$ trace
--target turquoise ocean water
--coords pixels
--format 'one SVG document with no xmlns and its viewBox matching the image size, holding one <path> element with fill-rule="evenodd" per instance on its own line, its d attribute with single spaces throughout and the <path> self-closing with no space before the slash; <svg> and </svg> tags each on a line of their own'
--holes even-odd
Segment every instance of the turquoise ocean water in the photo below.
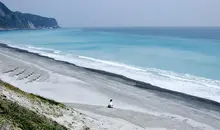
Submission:
<svg viewBox="0 0 220 130">
<path fill-rule="evenodd" d="M 215 99 L 220 101 L 220 97 L 216 97 L 220 90 L 220 28 L 80 28 L 60 28 L 62 29 L 50 30 L 28 30 L 6 31 L 0 32 L 0 40 L 10 45 L 25 49 L 60 60 L 68 61 L 81 66 L 94 68 L 120 74 L 138 80 L 142 80 L 165 88 L 192 94 L 197 96 L 202 94 L 211 99 L 215 98 Z M 205 92 L 211 88 L 216 92 Z"/>
</svg>

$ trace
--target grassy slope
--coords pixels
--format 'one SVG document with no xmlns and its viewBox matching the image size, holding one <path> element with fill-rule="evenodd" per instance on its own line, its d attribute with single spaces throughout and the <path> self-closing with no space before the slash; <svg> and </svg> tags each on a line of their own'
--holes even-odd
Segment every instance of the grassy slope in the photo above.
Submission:
<svg viewBox="0 0 220 130">
<path fill-rule="evenodd" d="M 52 105 L 57 105 L 63 107 L 65 107 L 65 105 L 63 104 L 50 99 L 47 99 L 43 97 L 36 95 L 35 95 L 31 93 L 27 93 L 23 91 L 18 88 L 11 85 L 1 80 L 0 81 L 0 85 L 1 85 L 13 91 L 21 94 L 28 97 L 28 98 L 33 99 L 38 99 L 45 103 L 48 103 Z"/>
<path fill-rule="evenodd" d="M 3 96 L 1 96 L 0 99 L 0 128 L 1 130 L 1 126 L 12 126 L 15 128 L 20 128 L 24 130 L 40 130 L 38 129 L 45 130 L 66 130 L 66 128 L 53 121 L 26 108 L 18 104 L 7 99 Z M 49 104 L 58 105 L 62 107 L 66 107 L 62 104 L 39 96 L 34 96 L 36 95 L 26 93 L 15 87 L 0 80 L 0 85 L 5 87 L 11 90 L 22 94 L 23 95 L 27 96 L 28 98 L 35 99 L 39 100 L 45 103 L 47 102 Z"/>
</svg>

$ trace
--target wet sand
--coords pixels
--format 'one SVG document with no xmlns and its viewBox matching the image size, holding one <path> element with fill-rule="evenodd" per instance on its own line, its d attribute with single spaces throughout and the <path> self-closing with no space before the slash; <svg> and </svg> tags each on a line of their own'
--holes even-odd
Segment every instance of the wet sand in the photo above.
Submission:
<svg viewBox="0 0 220 130">
<path fill-rule="evenodd" d="M 188 95 L 167 90 L 145 83 L 133 80 L 126 77 L 97 70 L 79 67 L 67 62 L 59 61 L 22 50 L 9 47 L 1 43 L 0 48 L 0 77 L 1 79 L 14 85 L 27 92 L 33 93 L 65 103 L 70 106 L 90 114 L 92 113 L 109 117 L 122 119 L 144 128 L 158 128 L 184 130 L 202 130 L 200 129 L 209 130 L 220 129 L 220 107 L 219 103 L 205 99 L 195 97 Z M 107 105 L 110 98 L 113 98 L 115 109 L 107 109 L 105 106 Z"/>
</svg>

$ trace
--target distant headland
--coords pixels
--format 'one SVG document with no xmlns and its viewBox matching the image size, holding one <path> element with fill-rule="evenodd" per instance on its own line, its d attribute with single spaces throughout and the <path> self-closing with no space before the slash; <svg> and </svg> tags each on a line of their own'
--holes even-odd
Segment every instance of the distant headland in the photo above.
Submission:
<svg viewBox="0 0 220 130">
<path fill-rule="evenodd" d="M 23 29 L 36 29 L 53 28 L 57 28 L 59 27 L 57 22 L 55 18 L 49 18 L 36 15 L 27 13 L 22 13 L 17 11 L 15 12 L 11 11 L 6 5 L 1 2 L 0 3 L 0 30 L 6 30 Z"/>
</svg>

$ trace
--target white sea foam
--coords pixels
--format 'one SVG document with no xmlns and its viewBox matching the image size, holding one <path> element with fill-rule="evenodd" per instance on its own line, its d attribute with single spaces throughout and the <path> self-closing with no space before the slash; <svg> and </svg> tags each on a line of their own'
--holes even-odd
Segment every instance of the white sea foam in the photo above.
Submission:
<svg viewBox="0 0 220 130">
<path fill-rule="evenodd" d="M 51 53 L 60 54 L 61 51 L 57 50 L 55 50 L 48 48 L 36 47 L 29 45 L 22 45 L 24 46 L 20 45 L 16 45 L 15 43 L 5 40 L 0 40 L 0 43 L 2 43 L 6 44 L 11 47 L 17 48 L 30 51 L 31 52 L 33 52 L 41 54 L 42 52 L 46 52 Z"/>
<path fill-rule="evenodd" d="M 53 51 L 43 48 L 28 47 L 23 47 L 13 46 L 12 44 L 12 47 L 20 48 L 21 49 L 25 49 L 31 52 L 37 53 L 46 56 L 54 58 L 57 60 L 66 61 L 75 64 L 79 66 L 90 68 L 101 70 L 117 74 L 125 76 L 132 79 L 149 83 L 153 85 L 158 86 L 162 88 L 179 92 L 185 93 L 191 95 L 208 99 L 220 102 L 220 81 L 194 76 L 187 74 L 179 74 L 174 72 L 163 70 L 161 70 L 154 68 L 141 69 L 136 67 L 110 61 L 101 60 L 83 56 L 74 56 L 70 54 L 64 55 L 62 55 L 53 50 Z"/>
<path fill-rule="evenodd" d="M 47 52 L 52 53 L 58 54 L 62 51 L 56 50 L 55 50 L 47 48 L 43 48 L 31 46 L 27 46 L 29 49 L 34 50 Z"/>
</svg>

